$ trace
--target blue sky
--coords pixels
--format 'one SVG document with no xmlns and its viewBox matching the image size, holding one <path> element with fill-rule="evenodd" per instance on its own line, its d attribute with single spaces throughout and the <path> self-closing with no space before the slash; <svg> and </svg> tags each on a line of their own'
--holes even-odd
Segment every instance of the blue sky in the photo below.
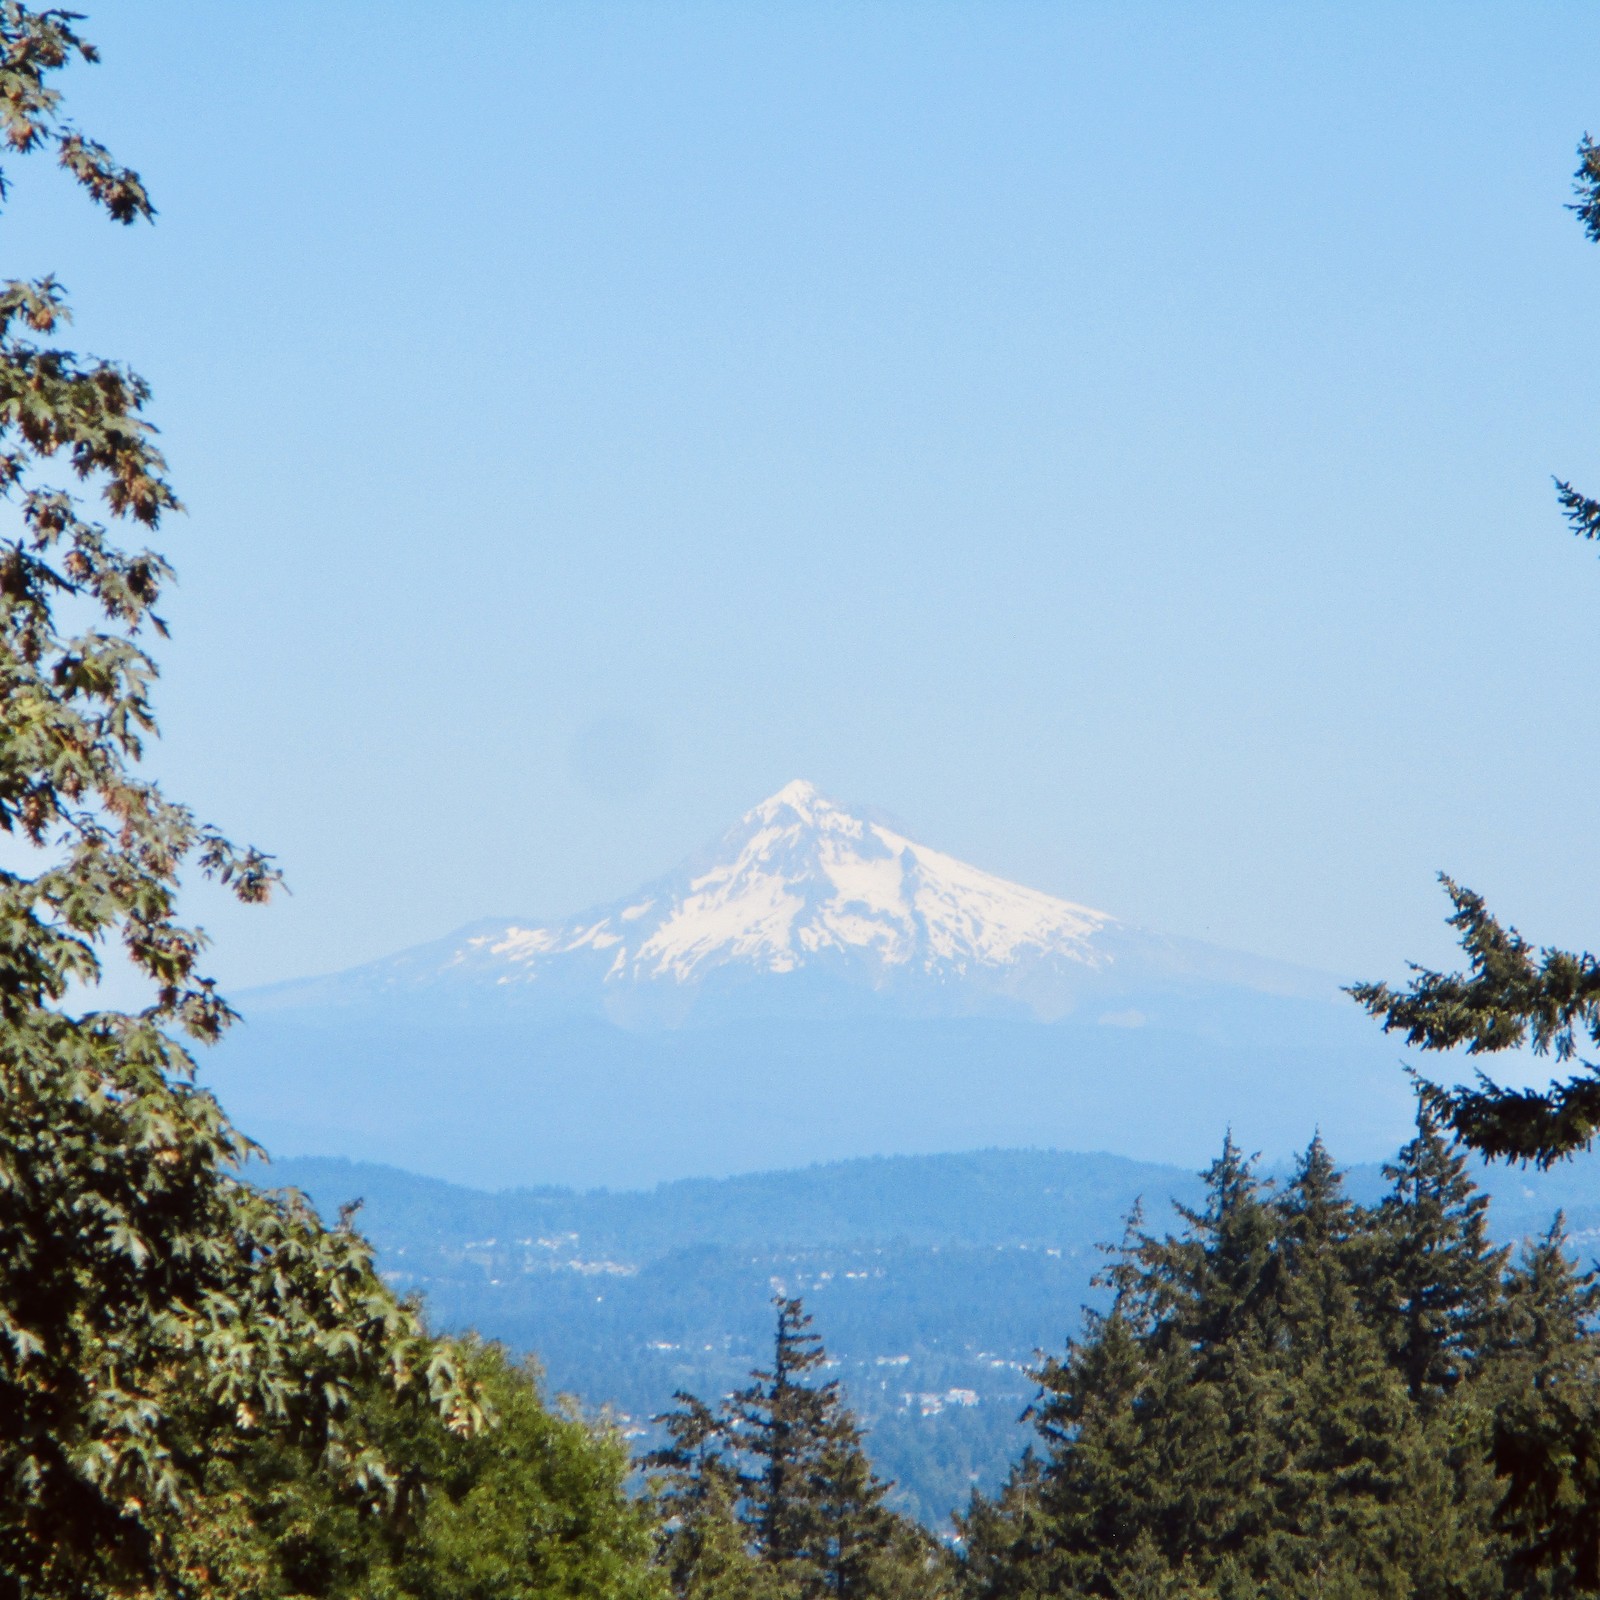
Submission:
<svg viewBox="0 0 1600 1600">
<path fill-rule="evenodd" d="M 916 837 L 996 871 L 1154 926 L 1364 976 L 1449 953 L 1433 872 L 1456 872 L 1541 939 L 1598 939 L 1595 710 L 1600 693 L 1600 561 L 1562 532 L 1549 475 L 1600 485 L 1600 255 L 1564 211 L 1578 135 L 1600 125 L 1600 13 L 1590 6 L 894 4 L 141 4 L 91 16 L 106 62 L 71 83 L 80 120 L 146 174 L 162 216 L 153 231 L 109 230 L 46 169 L 24 170 L 5 223 L 9 271 L 57 270 L 74 294 L 82 343 L 145 371 L 189 514 L 167 537 L 183 572 L 163 690 L 162 775 L 204 814 L 281 855 L 295 893 L 273 911 L 235 914 L 203 898 L 221 976 L 234 986 L 346 965 L 493 913 L 559 914 L 626 892 L 796 775 L 897 816 Z"/>
</svg>

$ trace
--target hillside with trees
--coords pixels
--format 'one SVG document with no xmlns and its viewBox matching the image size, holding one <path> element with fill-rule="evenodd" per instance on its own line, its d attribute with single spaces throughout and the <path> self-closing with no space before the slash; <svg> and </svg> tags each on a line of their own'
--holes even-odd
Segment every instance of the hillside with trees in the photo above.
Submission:
<svg viewBox="0 0 1600 1600">
<path fill-rule="evenodd" d="M 830 1368 L 866 1428 L 874 1464 L 894 1483 L 889 1503 L 942 1533 L 975 1486 L 997 1490 L 1021 1444 L 1020 1416 L 1035 1390 L 1027 1371 L 1076 1327 L 1082 1305 L 1104 1309 L 1110 1295 L 1093 1284 L 1104 1241 L 1117 1238 L 1136 1201 L 1153 1226 L 1203 1197 L 1197 1174 L 1103 1155 L 1027 1150 L 873 1159 L 726 1179 L 685 1181 L 630 1191 L 471 1190 L 395 1170 L 334 1160 L 281 1160 L 265 1171 L 264 1182 L 302 1188 L 330 1221 L 355 1199 L 382 1273 L 399 1292 L 422 1294 L 436 1330 L 472 1330 L 538 1356 L 550 1386 L 595 1410 L 608 1406 L 640 1450 L 658 1442 L 651 1418 L 669 1407 L 676 1388 L 716 1397 L 739 1387 L 770 1341 L 769 1299 L 776 1290 L 802 1298 L 826 1335 Z M 1573 1248 L 1586 1257 L 1600 1238 L 1600 1157 L 1590 1154 L 1539 1173 L 1469 1159 L 1468 1175 L 1490 1202 L 1487 1226 L 1498 1245 L 1543 1233 L 1564 1210 Z M 1359 1164 L 1345 1174 L 1351 1198 L 1375 1206 L 1390 1187 L 1379 1164 Z M 1262 1180 L 1282 1184 L 1291 1172 L 1278 1164 L 1261 1167 Z"/>
</svg>

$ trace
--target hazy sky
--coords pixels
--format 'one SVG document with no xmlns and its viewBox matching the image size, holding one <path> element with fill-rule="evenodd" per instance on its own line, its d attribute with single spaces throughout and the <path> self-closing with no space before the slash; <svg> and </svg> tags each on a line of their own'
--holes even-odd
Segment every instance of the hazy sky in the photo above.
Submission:
<svg viewBox="0 0 1600 1600">
<path fill-rule="evenodd" d="M 1578 136 L 1600 122 L 1600 10 L 1593 6 L 805 3 L 182 5 L 90 5 L 106 62 L 71 82 L 79 119 L 145 173 L 162 214 L 155 230 L 110 229 L 47 168 L 23 169 L 5 225 L 8 271 L 57 270 L 75 296 L 80 341 L 147 374 L 189 516 L 167 536 L 183 572 L 163 693 L 162 773 L 202 813 L 281 855 L 295 895 L 271 912 L 203 911 L 233 985 L 347 965 L 491 913 L 560 914 L 626 892 L 794 776 L 897 815 L 914 836 L 988 868 L 1153 926 L 1368 976 L 1448 953 L 1433 872 L 1451 869 L 1543 939 L 1599 940 L 1600 559 L 1563 533 L 1549 475 L 1600 485 L 1600 256 L 1564 209 Z"/>
</svg>

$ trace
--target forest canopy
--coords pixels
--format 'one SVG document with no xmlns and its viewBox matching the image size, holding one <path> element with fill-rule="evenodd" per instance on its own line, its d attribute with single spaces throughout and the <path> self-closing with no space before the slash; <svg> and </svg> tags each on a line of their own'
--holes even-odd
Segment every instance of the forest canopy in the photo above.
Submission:
<svg viewBox="0 0 1600 1600">
<path fill-rule="evenodd" d="M 1274 1193 L 1230 1141 L 1208 1172 L 1205 1202 L 1181 1210 L 1176 1234 L 1149 1234 L 1135 1217 L 1103 1274 L 1113 1299 L 1063 1355 L 1042 1364 L 1033 1420 L 1038 1439 L 993 1501 L 977 1496 L 962 1523 L 964 1588 L 976 1600 L 1051 1594 L 1219 1597 L 1547 1595 L 1600 1589 L 1600 1294 L 1594 1272 L 1577 1270 L 1560 1219 L 1515 1259 L 1488 1239 L 1485 1198 L 1472 1185 L 1462 1152 L 1424 1108 L 1415 1137 L 1386 1170 L 1390 1191 L 1375 1207 L 1353 1205 L 1321 1141 L 1310 1146 L 1290 1181 Z"/>
</svg>

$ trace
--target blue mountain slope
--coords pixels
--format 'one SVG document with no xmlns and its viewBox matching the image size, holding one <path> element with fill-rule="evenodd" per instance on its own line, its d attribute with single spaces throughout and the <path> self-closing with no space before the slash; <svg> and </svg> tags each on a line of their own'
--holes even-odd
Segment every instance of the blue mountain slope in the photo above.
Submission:
<svg viewBox="0 0 1600 1600">
<path fill-rule="evenodd" d="M 1363 1021 L 1329 975 L 1141 931 L 1107 914 L 995 878 L 830 803 L 798 783 L 754 809 L 711 850 L 625 900 L 561 923 L 488 922 L 361 969 L 242 996 L 246 1021 L 206 1063 L 206 1076 L 241 1123 L 279 1153 L 340 1153 L 470 1182 L 640 1186 L 677 1176 L 726 1174 L 856 1156 L 1032 1144 L 1106 1148 L 1147 1160 L 1199 1162 L 1230 1123 L 1242 1141 L 1276 1156 L 1304 1143 L 1316 1126 L 1353 1158 L 1391 1149 L 1405 1133 L 1410 1105 L 1394 1048 Z"/>
<path fill-rule="evenodd" d="M 1190 1166 L 1204 1159 L 1230 1124 L 1242 1144 L 1277 1157 L 1304 1143 L 1319 1125 L 1337 1147 L 1368 1156 L 1394 1146 L 1410 1115 L 1406 1081 L 1387 1049 L 1375 1048 L 1353 1017 L 1312 1030 L 1286 1025 L 1285 1044 L 1227 1043 L 1174 1030 L 1130 1030 L 980 1019 L 800 1021 L 774 1018 L 644 1035 L 597 1021 L 522 1026 L 484 1017 L 462 1022 L 309 1014 L 252 1019 L 207 1074 L 241 1123 L 276 1153 L 341 1153 L 470 1183 L 637 1187 L 684 1176 L 716 1176 L 860 1156 L 1038 1144 L 1072 1144 Z"/>
</svg>

